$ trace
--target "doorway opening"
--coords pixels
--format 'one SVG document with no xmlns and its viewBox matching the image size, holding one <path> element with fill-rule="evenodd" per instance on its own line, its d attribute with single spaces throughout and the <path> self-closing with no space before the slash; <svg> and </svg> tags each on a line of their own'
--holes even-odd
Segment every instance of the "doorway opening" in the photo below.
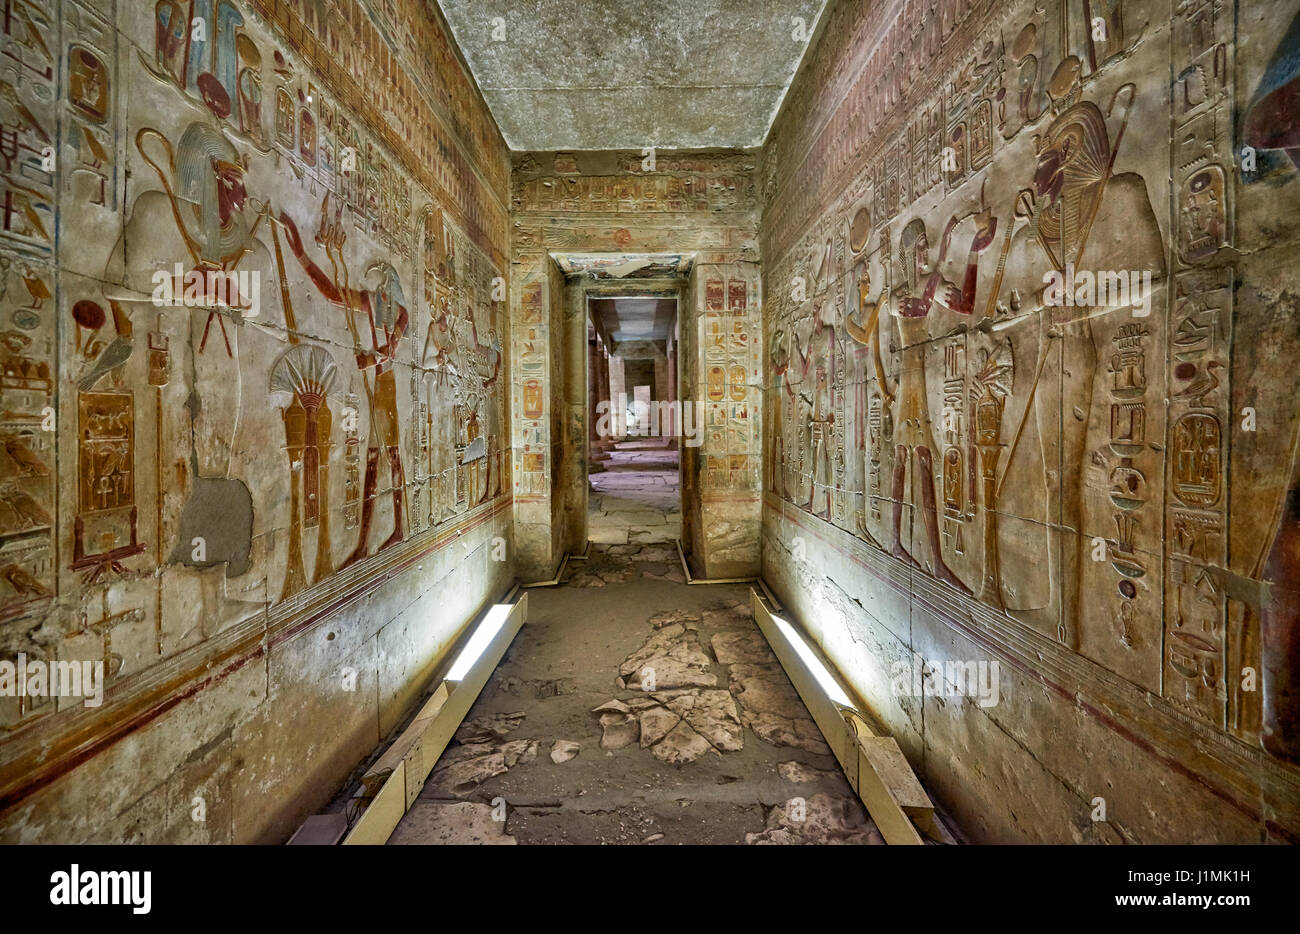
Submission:
<svg viewBox="0 0 1300 934">
<path fill-rule="evenodd" d="M 682 505 L 680 476 L 682 415 L 678 377 L 678 295 L 653 291 L 587 295 L 589 406 L 589 443 L 588 540 L 600 544 L 619 545 L 677 541 L 682 535 Z"/>
</svg>

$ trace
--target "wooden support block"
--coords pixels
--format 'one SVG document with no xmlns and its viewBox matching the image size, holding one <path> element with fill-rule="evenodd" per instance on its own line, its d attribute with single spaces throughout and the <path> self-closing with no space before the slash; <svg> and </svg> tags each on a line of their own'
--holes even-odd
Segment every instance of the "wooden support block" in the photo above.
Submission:
<svg viewBox="0 0 1300 934">
<path fill-rule="evenodd" d="M 874 764 L 864 748 L 859 745 L 858 794 L 887 843 L 894 845 L 920 845 L 924 842 L 908 816 L 894 798 L 887 781 L 876 772 Z"/>
<path fill-rule="evenodd" d="M 892 798 L 906 811 L 934 809 L 932 803 L 893 737 L 871 736 L 858 739 L 864 754 L 871 764 L 873 770 L 890 792 Z"/>
</svg>

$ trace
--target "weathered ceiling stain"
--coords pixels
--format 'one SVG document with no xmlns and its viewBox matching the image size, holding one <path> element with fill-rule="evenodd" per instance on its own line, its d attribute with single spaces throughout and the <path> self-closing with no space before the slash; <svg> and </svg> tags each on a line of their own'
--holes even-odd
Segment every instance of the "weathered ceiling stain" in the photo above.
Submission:
<svg viewBox="0 0 1300 934">
<path fill-rule="evenodd" d="M 762 144 L 826 0 L 631 0 L 619 3 L 566 0 L 486 4 L 478 0 L 438 0 L 509 147 L 521 151 L 723 147 L 748 148 Z"/>
</svg>

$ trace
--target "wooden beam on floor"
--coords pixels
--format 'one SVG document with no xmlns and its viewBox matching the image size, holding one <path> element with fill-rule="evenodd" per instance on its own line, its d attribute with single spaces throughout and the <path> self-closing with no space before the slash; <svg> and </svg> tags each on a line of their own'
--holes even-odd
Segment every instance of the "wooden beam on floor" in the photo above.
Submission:
<svg viewBox="0 0 1300 934">
<path fill-rule="evenodd" d="M 458 681 L 442 679 L 411 723 L 365 774 L 353 799 L 361 812 L 342 840 L 343 845 L 383 845 L 419 794 L 434 767 L 526 619 L 529 598 L 525 592 L 509 608 L 505 619 Z M 506 604 L 495 604 L 478 622 L 453 657 L 457 658 L 471 645 L 478 630 L 489 623 L 493 611 Z"/>
<path fill-rule="evenodd" d="M 755 576 L 731 578 L 697 578 L 692 575 L 685 557 L 684 550 L 680 539 L 676 539 L 675 542 L 685 577 L 687 585 L 714 585 L 721 584 L 754 583 L 759 581 Z"/>
<path fill-rule="evenodd" d="M 925 827 L 938 824 L 933 815 L 933 805 L 893 738 L 875 735 L 862 712 L 851 706 L 851 696 L 837 672 L 812 641 L 789 619 L 775 616 L 756 587 L 751 589 L 751 606 L 755 620 L 841 766 L 844 773 L 888 844 L 917 846 L 924 842 L 913 821 L 916 816 Z M 944 831 L 938 838 L 951 840 Z M 834 684 L 822 683 L 829 677 Z M 778 621 L 790 628 L 784 631 Z"/>
<path fill-rule="evenodd" d="M 553 578 L 548 580 L 518 584 L 519 588 L 537 588 L 558 586 L 562 581 L 567 565 L 570 561 L 584 561 L 589 558 L 591 543 L 589 540 L 583 553 L 579 554 L 567 552 L 562 559 Z"/>
</svg>

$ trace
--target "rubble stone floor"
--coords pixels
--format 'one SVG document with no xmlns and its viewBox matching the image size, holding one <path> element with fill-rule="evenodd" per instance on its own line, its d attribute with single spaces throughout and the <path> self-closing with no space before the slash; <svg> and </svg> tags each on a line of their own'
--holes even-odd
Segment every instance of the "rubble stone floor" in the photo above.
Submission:
<svg viewBox="0 0 1300 934">
<path fill-rule="evenodd" d="M 751 617 L 746 585 L 686 586 L 674 545 L 650 544 L 591 545 L 589 559 L 570 563 L 563 585 L 529 591 L 529 618 L 390 841 L 394 844 L 469 843 L 500 844 L 733 844 L 882 843 L 880 835 L 846 781 L 796 693 Z"/>
<path fill-rule="evenodd" d="M 593 543 L 612 544 L 671 542 L 681 537 L 681 515 L 677 447 L 665 448 L 663 441 L 648 440 L 619 442 L 606 460 L 598 462 L 606 469 L 590 475 L 591 491 L 589 497 L 588 536 Z"/>
</svg>

